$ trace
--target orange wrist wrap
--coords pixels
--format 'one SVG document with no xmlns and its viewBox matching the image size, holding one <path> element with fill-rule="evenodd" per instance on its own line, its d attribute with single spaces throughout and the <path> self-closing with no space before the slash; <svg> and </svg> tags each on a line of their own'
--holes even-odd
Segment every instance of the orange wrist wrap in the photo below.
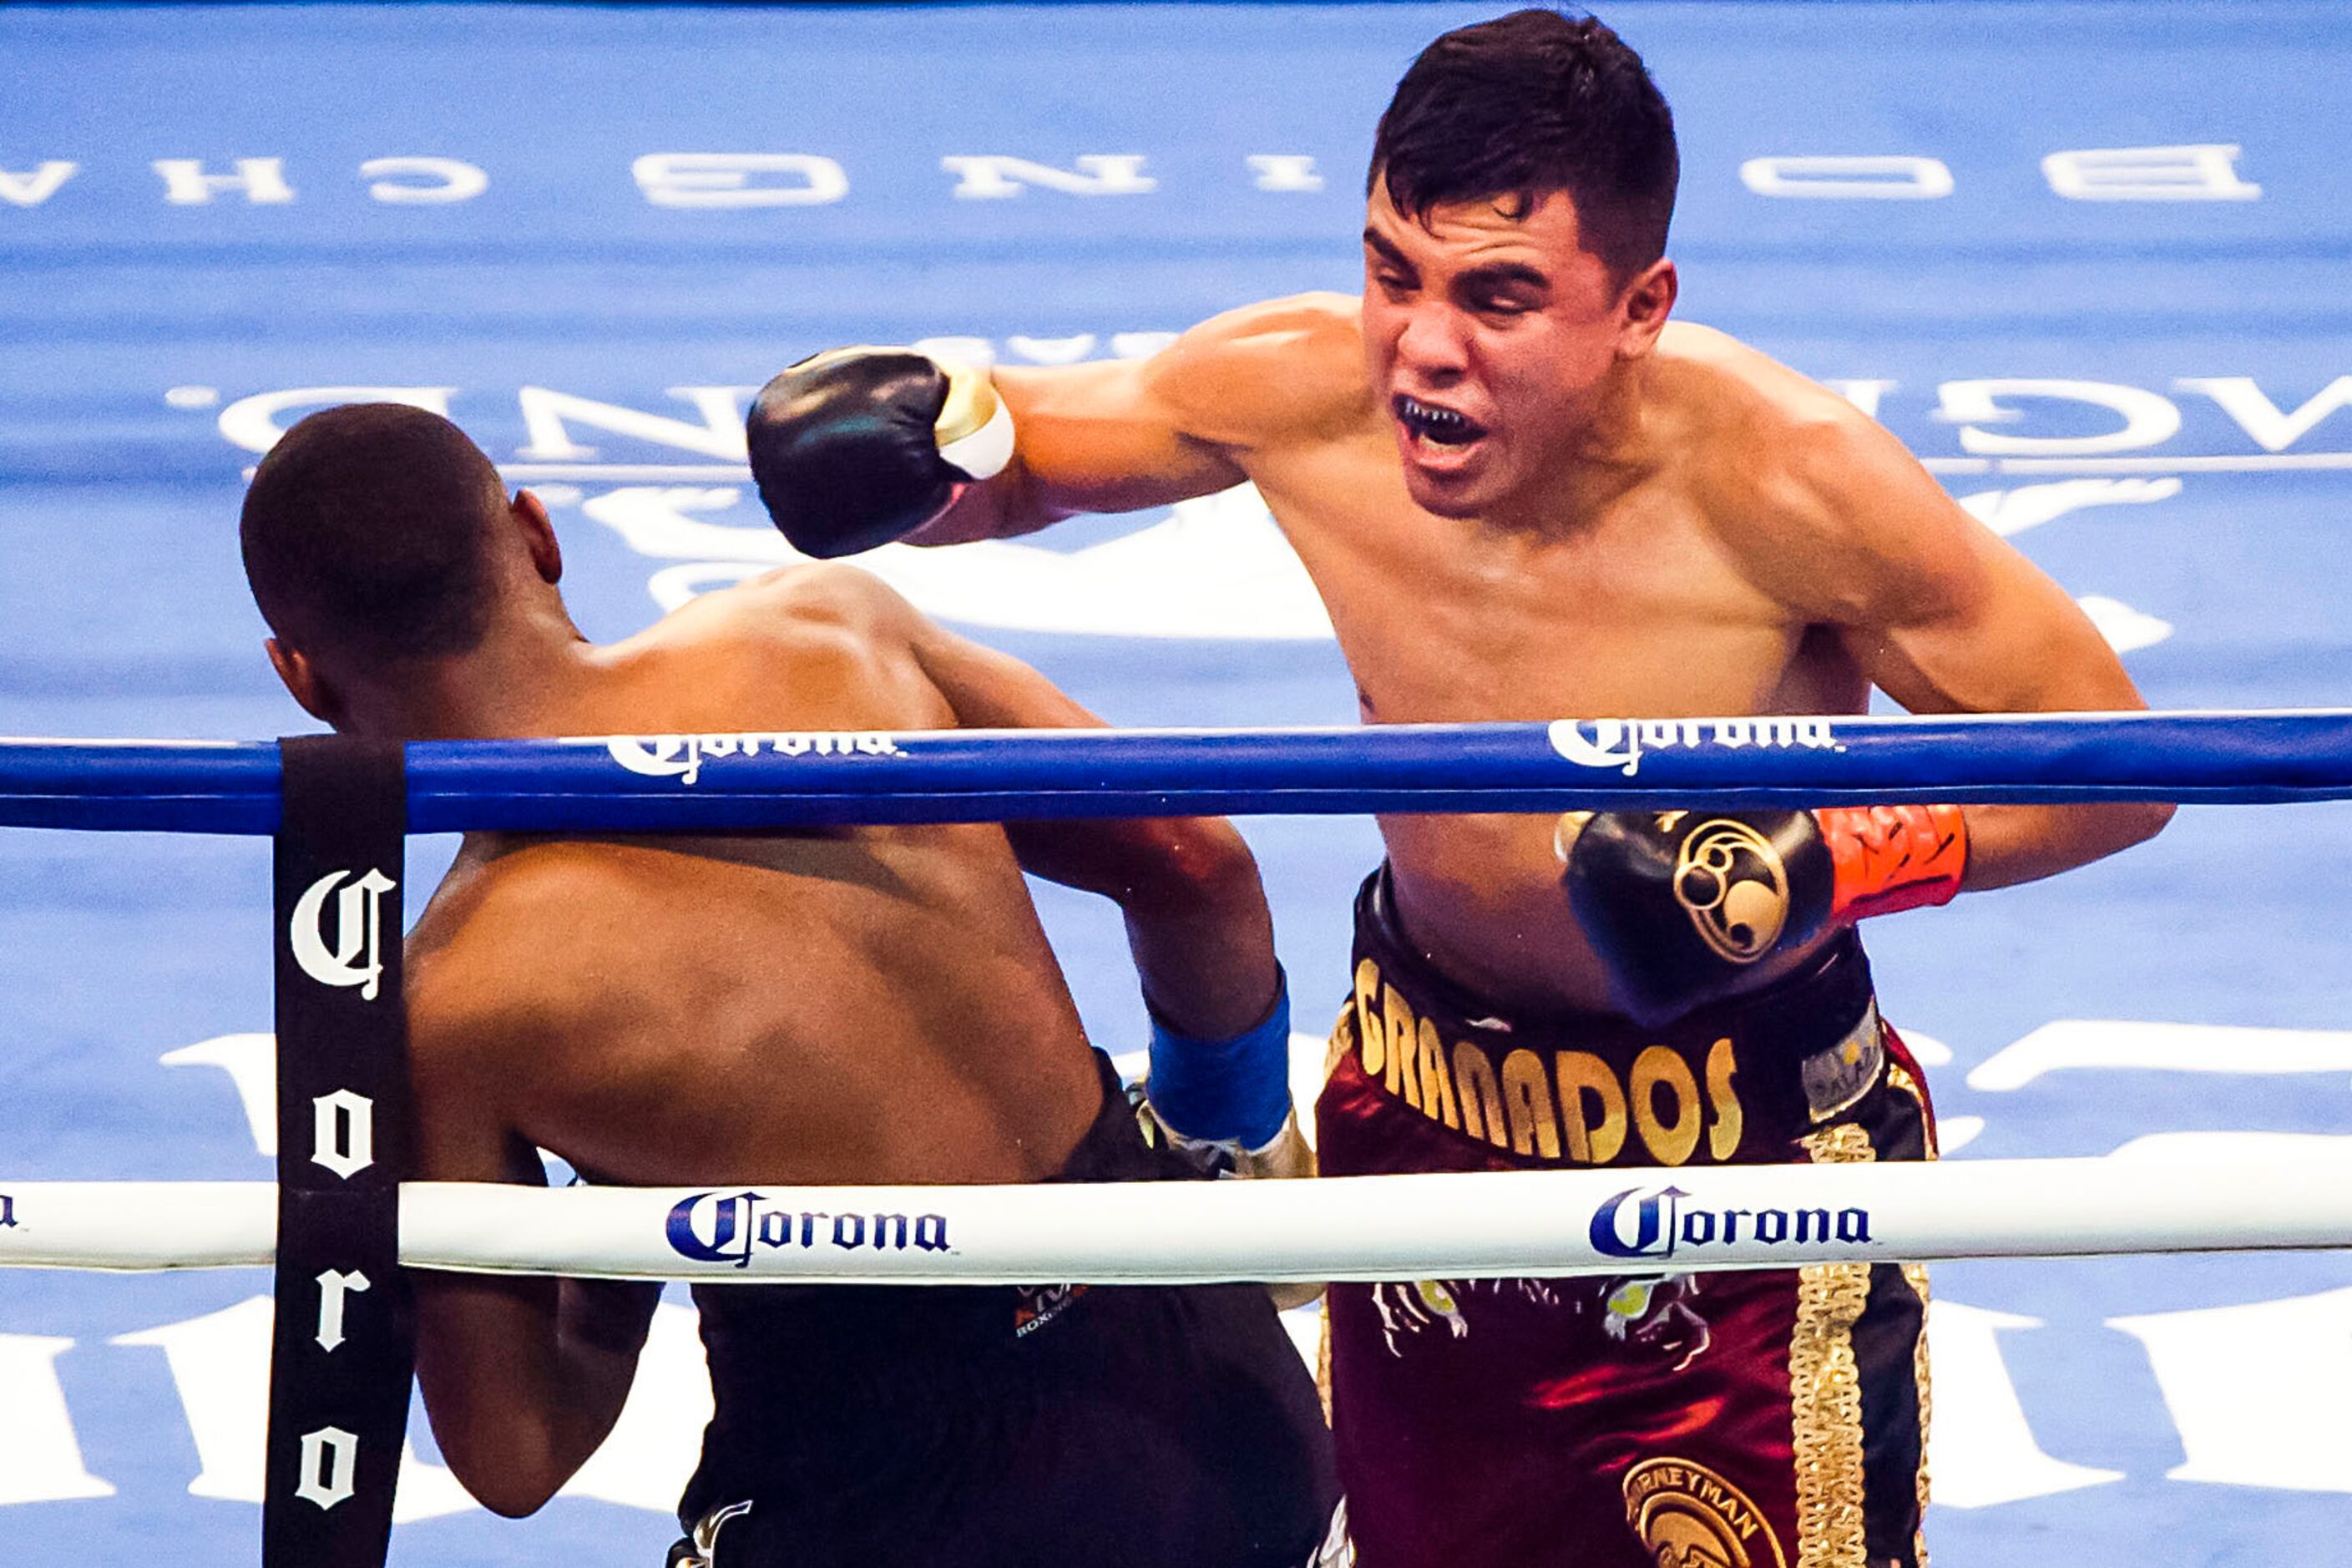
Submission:
<svg viewBox="0 0 2352 1568">
<path fill-rule="evenodd" d="M 1814 813 L 1835 869 L 1831 918 L 1843 921 L 1948 901 L 1958 890 L 1967 858 L 1967 837 L 1961 809 L 1955 805 L 1903 805 L 1823 809 Z"/>
</svg>

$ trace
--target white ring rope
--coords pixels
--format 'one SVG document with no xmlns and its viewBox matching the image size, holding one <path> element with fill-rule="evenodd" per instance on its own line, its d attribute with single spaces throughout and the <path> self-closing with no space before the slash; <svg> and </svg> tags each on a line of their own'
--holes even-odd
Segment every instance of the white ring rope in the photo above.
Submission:
<svg viewBox="0 0 2352 1568">
<path fill-rule="evenodd" d="M 679 1279 L 698 1282 L 1099 1283 L 1168 1284 L 1223 1280 L 1360 1280 L 1645 1273 L 1843 1262 L 2352 1247 L 2352 1150 L 2141 1162 L 2088 1159 L 1420 1174 L 1288 1181 L 924 1187 L 651 1189 L 411 1184 L 402 1189 L 401 1259 L 411 1266 L 487 1273 Z M 129 1269 L 260 1266 L 271 1260 L 278 1189 L 267 1183 L 0 1183 L 0 1266 Z"/>
</svg>

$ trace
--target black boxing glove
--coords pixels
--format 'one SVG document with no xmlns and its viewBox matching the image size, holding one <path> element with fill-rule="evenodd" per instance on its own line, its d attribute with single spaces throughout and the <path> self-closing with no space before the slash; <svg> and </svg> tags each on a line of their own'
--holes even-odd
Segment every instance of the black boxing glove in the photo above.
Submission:
<svg viewBox="0 0 2352 1568">
<path fill-rule="evenodd" d="M 1830 924 L 1948 900 L 1959 889 L 1968 842 L 1959 807 L 1946 805 L 1881 805 L 1817 811 L 1568 813 L 1555 835 L 1570 905 L 1589 941 L 1609 969 L 1613 996 L 1623 1012 L 1645 1026 L 1660 1025 L 1735 990 L 1747 969 L 1772 952 L 1806 944 Z"/>
<path fill-rule="evenodd" d="M 854 347 L 825 352 L 790 367 L 762 388 L 747 418 L 748 456 L 761 498 L 774 523 L 798 551 L 821 559 L 854 554 L 901 538 L 946 511 L 969 484 L 1000 472 L 1013 452 L 1012 419 L 982 369 L 935 360 L 912 349 Z"/>
</svg>

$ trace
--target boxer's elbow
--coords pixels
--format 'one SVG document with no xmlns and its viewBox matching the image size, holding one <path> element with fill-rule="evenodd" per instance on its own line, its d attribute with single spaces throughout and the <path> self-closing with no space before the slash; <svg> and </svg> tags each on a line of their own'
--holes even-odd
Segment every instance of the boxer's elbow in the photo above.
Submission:
<svg viewBox="0 0 2352 1568">
<path fill-rule="evenodd" d="M 2070 829 L 2061 839 L 2061 852 L 2069 865 L 2085 865 L 2120 853 L 2158 837 L 2177 809 L 2171 804 L 2148 802 L 2111 802 L 2069 809 L 2062 818 Z"/>
<path fill-rule="evenodd" d="M 2169 821 L 2176 808 L 2171 804 L 2147 802 L 2115 802 L 2077 808 L 2071 814 L 2074 829 L 2072 836 L 2078 863 L 2085 863 L 2124 851 L 2156 837 Z"/>
<path fill-rule="evenodd" d="M 537 1512 L 555 1494 L 556 1487 L 521 1487 L 507 1478 L 500 1478 L 488 1484 L 472 1481 L 467 1482 L 467 1489 L 480 1504 L 491 1512 L 509 1519 L 522 1519 Z"/>
<path fill-rule="evenodd" d="M 2086 858 L 2105 858 L 2131 849 L 2158 837 L 2170 821 L 2177 808 L 2173 804 L 2150 802 L 2122 802 L 2104 807 L 2105 837 Z"/>
<path fill-rule="evenodd" d="M 1243 836 L 1229 821 L 1222 818 L 1166 819 L 1164 837 L 1150 876 L 1139 879 L 1130 904 L 1188 911 L 1264 905 L 1264 891 L 1258 866 Z"/>
<path fill-rule="evenodd" d="M 489 1511 L 507 1518 L 520 1519 L 537 1512 L 560 1491 L 577 1466 L 557 1463 L 545 1435 L 519 1430 L 503 1434 L 503 1439 L 453 1448 L 444 1443 L 444 1458 L 467 1491 Z"/>
<path fill-rule="evenodd" d="M 2118 824 L 2118 831 L 2124 835 L 2118 847 L 2127 847 L 2148 841 L 2158 836 L 2171 820 L 2178 807 L 2173 804 L 2156 802 L 2128 803 L 2119 809 L 2123 819 Z"/>
<path fill-rule="evenodd" d="M 447 1379 L 431 1374 L 440 1370 L 420 1356 L 420 1371 L 426 1414 L 445 1464 L 470 1495 L 492 1512 L 513 1519 L 530 1515 L 545 1505 L 571 1478 L 584 1456 L 572 1457 L 577 1444 L 566 1441 L 566 1423 L 557 1409 L 539 1407 L 527 1393 L 510 1386 L 489 1387 L 486 1379 L 461 1392 L 451 1390 Z"/>
</svg>

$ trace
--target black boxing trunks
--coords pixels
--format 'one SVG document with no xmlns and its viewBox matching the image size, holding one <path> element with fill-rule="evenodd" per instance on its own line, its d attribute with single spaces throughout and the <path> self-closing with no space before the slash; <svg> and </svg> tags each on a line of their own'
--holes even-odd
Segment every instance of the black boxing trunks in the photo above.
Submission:
<svg viewBox="0 0 2352 1568">
<path fill-rule="evenodd" d="M 1362 1568 L 1919 1568 L 1926 1391 L 1924 1268 L 1855 1264 L 1722 1273 L 1674 1273 L 1666 1244 L 1702 1240 L 1696 1223 L 1744 1225 L 1757 1240 L 1796 1239 L 1850 1219 L 1809 1211 L 1728 1211 L 1650 1238 L 1618 1278 L 1333 1284 L 1328 1302 L 1333 1422 L 1351 1533 Z M 1355 989 L 1339 1023 L 1316 1120 L 1323 1174 L 1624 1166 L 1630 1185 L 1657 1179 L 1645 1166 L 1931 1159 L 1934 1121 L 1915 1063 L 1877 1015 L 1865 955 L 1850 930 L 1800 973 L 1654 1030 L 1610 1016 L 1503 1016 L 1432 969 L 1399 930 L 1384 869 L 1367 881 L 1356 903 Z"/>
<path fill-rule="evenodd" d="M 863 1568 L 897 1563 L 1036 1568 L 1036 1564 L 1099 1563 L 1146 1568 L 1301 1568 L 1321 1544 L 1338 1497 L 1328 1434 L 1314 1384 L 1263 1288 L 967 1288 L 723 1286 L 696 1289 L 716 1403 L 698 1468 L 680 1503 L 688 1537 L 671 1550 L 677 1568 Z M 1107 1060 L 1098 1056 L 1104 1105 L 1057 1180 L 1091 1182 L 1191 1178 L 1181 1157 L 1147 1145 Z"/>
</svg>

